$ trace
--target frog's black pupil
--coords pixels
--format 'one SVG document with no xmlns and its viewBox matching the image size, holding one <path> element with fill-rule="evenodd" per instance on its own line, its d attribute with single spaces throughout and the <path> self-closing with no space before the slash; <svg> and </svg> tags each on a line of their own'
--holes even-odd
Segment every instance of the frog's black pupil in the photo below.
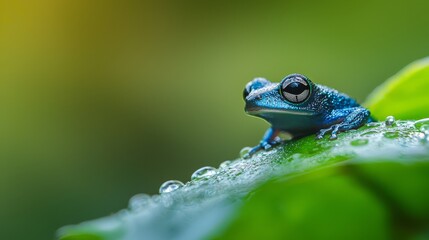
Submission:
<svg viewBox="0 0 429 240">
<path fill-rule="evenodd" d="M 309 87 L 299 82 L 292 82 L 283 89 L 286 92 L 291 94 L 298 95 L 305 91 L 309 89 Z"/>
</svg>

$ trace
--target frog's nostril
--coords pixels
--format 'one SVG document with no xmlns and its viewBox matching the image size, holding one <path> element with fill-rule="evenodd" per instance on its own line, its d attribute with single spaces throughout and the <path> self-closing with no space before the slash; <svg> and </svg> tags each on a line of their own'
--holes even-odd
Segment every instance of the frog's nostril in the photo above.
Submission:
<svg viewBox="0 0 429 240">
<path fill-rule="evenodd" d="M 248 83 L 247 83 L 243 92 L 243 98 L 246 99 L 252 91 L 254 91 L 262 88 L 266 86 L 271 83 L 269 81 L 263 78 L 256 78 L 254 79 Z"/>
<path fill-rule="evenodd" d="M 250 93 L 249 89 L 250 90 L 249 88 L 248 90 L 247 86 L 245 89 L 244 87 L 243 94 L 243 98 L 245 101 L 247 97 Z"/>
</svg>

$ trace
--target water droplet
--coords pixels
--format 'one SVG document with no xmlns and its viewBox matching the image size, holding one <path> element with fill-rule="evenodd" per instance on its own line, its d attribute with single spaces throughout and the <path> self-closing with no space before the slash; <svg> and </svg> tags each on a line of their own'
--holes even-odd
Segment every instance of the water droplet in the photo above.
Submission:
<svg viewBox="0 0 429 240">
<path fill-rule="evenodd" d="M 424 133 L 419 132 L 421 133 L 416 133 L 415 135 L 421 142 L 425 143 L 429 142 L 429 135 Z"/>
<path fill-rule="evenodd" d="M 419 120 L 414 123 L 414 126 L 420 131 L 424 133 L 428 132 L 429 134 L 429 118 L 427 118 Z"/>
<path fill-rule="evenodd" d="M 395 118 L 393 116 L 390 116 L 386 117 L 385 121 L 385 125 L 388 126 L 392 126 L 394 123 L 395 122 Z"/>
<path fill-rule="evenodd" d="M 185 185 L 181 182 L 177 180 L 170 180 L 165 182 L 160 186 L 159 192 L 160 194 L 165 193 L 167 193 L 175 191 L 180 188 L 184 186 Z"/>
<path fill-rule="evenodd" d="M 130 198 L 128 206 L 130 210 L 137 211 L 142 209 L 146 206 L 147 206 L 151 199 L 151 198 L 149 195 L 145 194 L 137 194 Z"/>
<path fill-rule="evenodd" d="M 222 162 L 219 167 L 220 168 L 225 168 L 231 165 L 232 161 L 228 160 L 227 160 L 223 162 Z"/>
<path fill-rule="evenodd" d="M 422 131 L 423 135 L 422 139 L 426 142 L 429 142 L 429 125 L 422 125 L 422 128 L 421 126 L 420 131 Z"/>
<path fill-rule="evenodd" d="M 391 139 L 397 138 L 399 135 L 399 134 L 400 133 L 396 132 L 388 131 L 390 132 L 386 132 L 384 133 L 384 137 Z"/>
<path fill-rule="evenodd" d="M 351 141 L 350 144 L 353 146 L 362 146 L 368 144 L 369 140 L 368 139 L 364 139 L 365 138 L 361 139 L 356 139 Z"/>
<path fill-rule="evenodd" d="M 217 172 L 216 168 L 208 166 L 206 166 L 197 170 L 192 174 L 191 179 L 192 180 L 197 180 L 205 178 L 208 178 L 216 174 Z"/>
<path fill-rule="evenodd" d="M 240 157 L 244 158 L 246 154 L 248 154 L 252 148 L 250 147 L 245 147 L 241 149 L 239 155 L 240 153 Z"/>
<path fill-rule="evenodd" d="M 429 134 L 429 124 L 426 124 L 422 125 L 419 129 L 420 131 L 426 134 Z"/>
<path fill-rule="evenodd" d="M 422 134 L 420 137 L 421 140 L 426 143 L 429 142 L 429 118 L 424 118 L 426 119 L 422 119 L 415 122 L 414 125 Z"/>
</svg>

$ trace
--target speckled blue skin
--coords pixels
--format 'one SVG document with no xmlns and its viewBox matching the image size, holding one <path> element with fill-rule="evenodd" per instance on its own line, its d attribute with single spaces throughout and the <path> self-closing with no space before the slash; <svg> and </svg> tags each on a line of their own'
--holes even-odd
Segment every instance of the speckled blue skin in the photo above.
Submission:
<svg viewBox="0 0 429 240">
<path fill-rule="evenodd" d="M 357 128 L 372 120 L 369 111 L 361 106 L 353 99 L 346 95 L 328 87 L 312 83 L 307 77 L 299 74 L 292 74 L 285 77 L 283 81 L 287 78 L 296 77 L 304 78 L 309 83 L 310 91 L 308 98 L 303 103 L 294 103 L 287 100 L 281 92 L 280 88 L 282 83 L 272 83 L 265 79 L 261 78 L 257 78 L 247 84 L 244 92 L 245 110 L 248 114 L 263 118 L 271 124 L 271 128 L 269 128 L 258 146 L 252 148 L 247 157 L 262 149 L 269 149 L 273 146 L 278 144 L 282 141 L 278 137 L 279 132 L 289 132 L 294 138 L 309 135 L 318 132 L 317 137 L 320 140 L 326 133 L 331 132 L 330 139 L 336 139 L 339 132 Z"/>
</svg>

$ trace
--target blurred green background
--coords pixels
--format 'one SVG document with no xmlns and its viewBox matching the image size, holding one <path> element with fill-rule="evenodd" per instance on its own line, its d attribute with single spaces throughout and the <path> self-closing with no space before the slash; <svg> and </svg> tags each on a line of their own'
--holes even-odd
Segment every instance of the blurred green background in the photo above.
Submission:
<svg viewBox="0 0 429 240">
<path fill-rule="evenodd" d="M 289 73 L 298 72 L 308 75 L 313 81 L 336 88 L 362 101 L 371 90 L 411 61 L 429 55 L 427 10 L 429 5 L 428 1 L 363 1 L 355 2 L 333 1 L 287 1 L 277 2 L 255 1 L 220 1 L 212 2 L 190 1 L 24 1 L 0 1 L 0 235 L 2 239 L 52 239 L 58 227 L 111 214 L 126 206 L 129 198 L 136 193 L 157 193 L 160 183 L 170 179 L 187 181 L 194 170 L 205 165 L 217 166 L 224 160 L 236 158 L 241 147 L 256 144 L 268 125 L 261 120 L 246 116 L 243 111 L 242 90 L 245 84 L 254 77 L 262 76 L 276 82 Z"/>
</svg>

